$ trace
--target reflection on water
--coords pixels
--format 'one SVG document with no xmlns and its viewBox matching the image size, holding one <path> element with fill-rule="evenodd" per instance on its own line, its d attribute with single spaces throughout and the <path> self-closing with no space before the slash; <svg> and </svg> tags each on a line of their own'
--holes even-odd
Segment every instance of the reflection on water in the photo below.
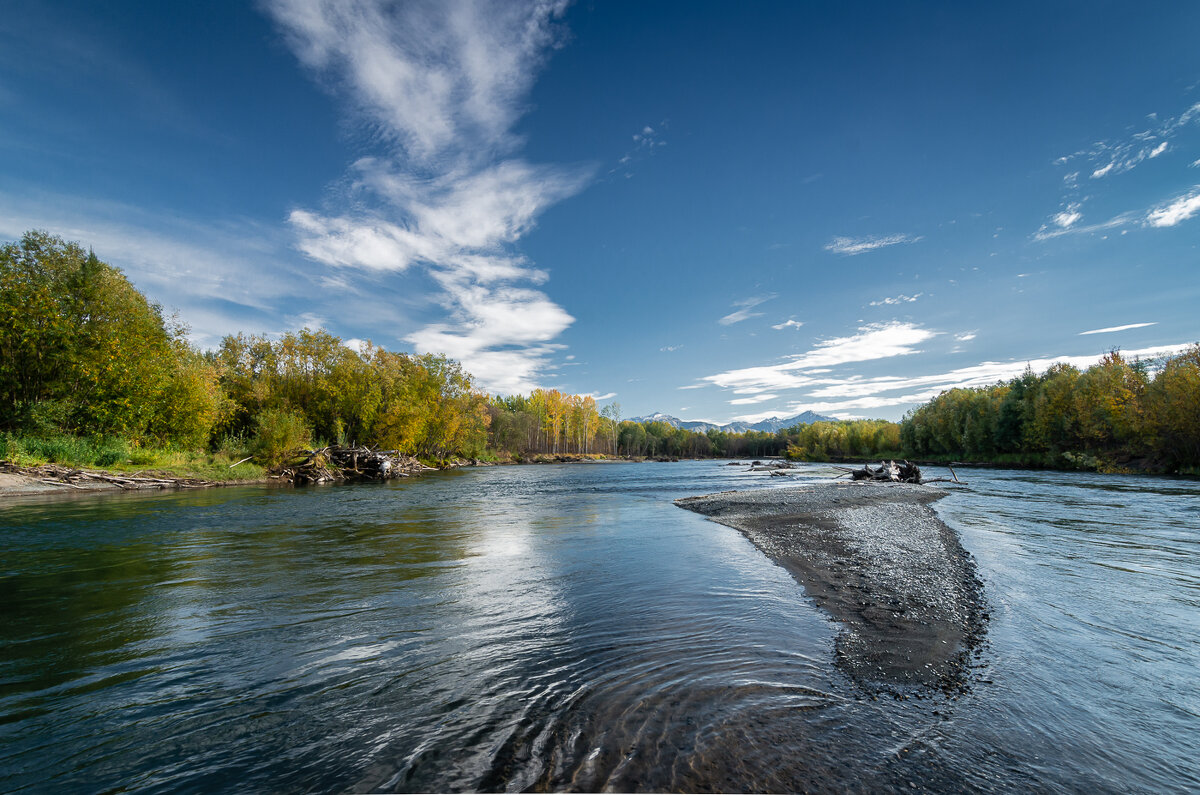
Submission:
<svg viewBox="0 0 1200 795">
<path fill-rule="evenodd" d="M 1200 785 L 1194 759 L 1200 733 L 1195 671 L 1200 669 L 1200 483 L 1152 479 L 997 472 L 971 472 L 970 486 L 937 506 L 978 560 L 994 615 L 977 685 L 960 700 L 872 700 L 855 691 L 829 662 L 836 628 L 804 598 L 800 587 L 734 531 L 672 506 L 674 497 L 733 488 L 778 486 L 777 481 L 711 462 L 516 467 L 456 471 L 397 483 L 293 490 L 240 489 L 6 506 L 0 510 L 0 789 L 185 790 L 750 790 L 939 788 L 1005 791 L 1018 788 L 1186 790 Z"/>
</svg>

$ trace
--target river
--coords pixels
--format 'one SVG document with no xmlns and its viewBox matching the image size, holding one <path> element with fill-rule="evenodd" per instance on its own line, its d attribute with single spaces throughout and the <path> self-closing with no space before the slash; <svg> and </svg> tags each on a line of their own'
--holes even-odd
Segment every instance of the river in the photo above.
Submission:
<svg viewBox="0 0 1200 795">
<path fill-rule="evenodd" d="M 563 789 L 781 791 L 1196 791 L 1200 782 L 1200 482 L 1162 478 L 984 470 L 958 471 L 968 484 L 934 506 L 975 557 L 992 618 L 967 691 L 956 698 L 917 693 L 906 699 L 868 694 L 847 680 L 830 661 L 837 626 L 806 599 L 800 586 L 734 530 L 672 505 L 674 497 L 826 477 L 832 470 L 808 464 L 791 480 L 705 462 L 480 467 L 388 483 L 316 488 L 250 488 L 9 503 L 0 509 L 0 791 L 318 791 Z"/>
</svg>

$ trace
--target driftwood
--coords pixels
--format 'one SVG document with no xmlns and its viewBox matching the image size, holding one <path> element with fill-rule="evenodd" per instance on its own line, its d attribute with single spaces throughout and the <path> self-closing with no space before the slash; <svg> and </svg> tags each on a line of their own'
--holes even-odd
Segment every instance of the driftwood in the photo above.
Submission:
<svg viewBox="0 0 1200 795">
<path fill-rule="evenodd" d="M 0 471 L 10 471 L 35 477 L 41 482 L 51 485 L 63 485 L 82 490 L 94 489 L 99 483 L 107 483 L 125 490 L 182 488 L 204 488 L 214 486 L 213 482 L 199 479 L 147 476 L 139 472 L 128 475 L 87 470 L 53 464 L 47 464 L 25 468 L 6 462 L 0 462 Z"/>
<path fill-rule="evenodd" d="M 780 461 L 775 461 L 764 464 L 759 461 L 754 461 L 747 471 L 766 471 L 773 475 L 778 474 L 788 474 L 779 470 L 783 470 L 792 469 L 794 465 L 790 462 L 785 460 Z"/>
<path fill-rule="evenodd" d="M 366 447 L 329 446 L 315 450 L 302 451 L 308 456 L 302 463 L 278 470 L 272 477 L 289 479 L 298 484 L 321 483 L 366 480 L 384 480 L 401 477 L 433 469 L 422 464 L 414 457 L 403 455 L 396 450 L 379 451 Z"/>
<path fill-rule="evenodd" d="M 855 469 L 847 467 L 836 467 L 856 481 L 861 480 L 921 484 L 941 482 L 952 482 L 967 485 L 958 479 L 952 468 L 950 469 L 953 479 L 945 478 L 923 479 L 920 469 L 917 465 L 905 460 L 898 464 L 893 459 L 885 462 L 881 462 L 879 467 L 874 468 L 865 463 L 861 469 Z"/>
</svg>

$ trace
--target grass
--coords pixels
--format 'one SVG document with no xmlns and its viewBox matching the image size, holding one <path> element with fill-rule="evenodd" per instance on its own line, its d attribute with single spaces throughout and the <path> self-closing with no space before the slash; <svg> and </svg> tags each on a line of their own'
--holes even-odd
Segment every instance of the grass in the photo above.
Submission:
<svg viewBox="0 0 1200 795">
<path fill-rule="evenodd" d="M 126 473 L 149 472 L 175 477 L 227 482 L 258 480 L 265 477 L 265 470 L 251 460 L 230 468 L 248 454 L 235 444 L 226 443 L 217 451 L 195 451 L 133 444 L 121 438 L 104 436 L 80 437 L 65 435 L 29 435 L 2 433 L 0 437 L 0 457 L 21 466 L 34 466 L 48 463 Z"/>
</svg>

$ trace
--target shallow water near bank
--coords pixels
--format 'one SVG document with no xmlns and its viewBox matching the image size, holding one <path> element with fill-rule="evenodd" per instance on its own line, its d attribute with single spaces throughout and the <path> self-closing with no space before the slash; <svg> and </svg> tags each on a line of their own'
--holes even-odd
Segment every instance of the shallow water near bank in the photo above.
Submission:
<svg viewBox="0 0 1200 795">
<path fill-rule="evenodd" d="M 971 484 L 934 506 L 976 558 L 993 618 L 973 686 L 960 698 L 870 699 L 831 664 L 837 627 L 804 596 L 802 588 L 735 531 L 673 506 L 675 497 L 786 482 L 715 462 L 492 467 L 448 472 L 395 483 L 284 490 L 250 488 L 0 506 L 0 786 L 5 790 L 473 790 L 486 789 L 747 790 L 1014 789 L 1183 791 L 1200 786 L 1195 753 L 1200 744 L 1200 483 L 1165 479 L 977 470 L 959 474 Z M 805 466 L 813 478 L 831 470 Z"/>
</svg>

